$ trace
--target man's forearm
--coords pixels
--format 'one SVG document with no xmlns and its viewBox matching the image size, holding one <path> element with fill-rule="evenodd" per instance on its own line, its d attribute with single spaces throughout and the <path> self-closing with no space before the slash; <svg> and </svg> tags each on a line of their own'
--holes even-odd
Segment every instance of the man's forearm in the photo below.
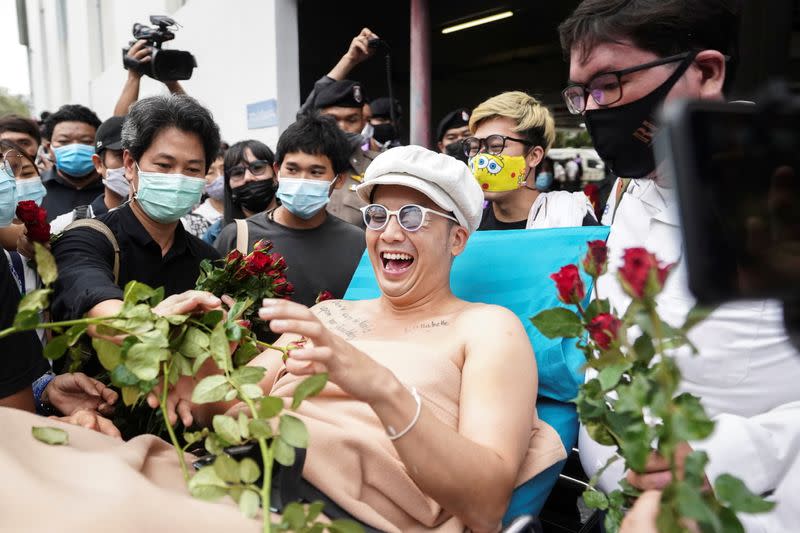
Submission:
<svg viewBox="0 0 800 533">
<path fill-rule="evenodd" d="M 127 115 L 130 107 L 138 100 L 140 87 L 140 77 L 129 74 L 121 94 L 115 106 L 113 114 L 115 116 L 123 116 Z"/>
<path fill-rule="evenodd" d="M 346 54 L 339 61 L 331 70 L 327 75 L 329 77 L 335 80 L 341 80 L 346 79 L 349 74 L 357 64 L 350 59 Z"/>
</svg>

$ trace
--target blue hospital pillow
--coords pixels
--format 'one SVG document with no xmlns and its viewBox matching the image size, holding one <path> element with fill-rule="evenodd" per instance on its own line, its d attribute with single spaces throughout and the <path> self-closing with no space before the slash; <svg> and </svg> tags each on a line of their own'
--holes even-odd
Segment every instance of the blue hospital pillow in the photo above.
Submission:
<svg viewBox="0 0 800 533">
<path fill-rule="evenodd" d="M 609 227 L 595 226 L 536 230 L 478 231 L 470 237 L 464 253 L 455 259 L 451 275 L 451 284 L 454 295 L 468 301 L 501 305 L 513 311 L 519 317 L 526 329 L 535 352 L 539 376 L 539 395 L 562 401 L 571 401 L 577 396 L 578 388 L 583 382 L 582 366 L 585 361 L 583 353 L 576 348 L 574 339 L 547 339 L 530 323 L 530 318 L 545 309 L 563 305 L 558 301 L 555 285 L 549 276 L 563 266 L 570 263 L 579 265 L 587 250 L 587 242 L 593 240 L 606 240 Z M 345 299 L 354 300 L 377 298 L 380 293 L 366 250 L 346 291 Z M 587 304 L 591 293 L 591 280 L 584 275 L 587 286 Z"/>
</svg>

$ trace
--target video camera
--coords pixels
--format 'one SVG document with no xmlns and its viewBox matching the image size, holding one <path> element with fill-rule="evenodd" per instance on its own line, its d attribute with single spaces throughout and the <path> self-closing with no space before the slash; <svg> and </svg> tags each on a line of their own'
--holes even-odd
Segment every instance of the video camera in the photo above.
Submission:
<svg viewBox="0 0 800 533">
<path fill-rule="evenodd" d="M 134 22 L 132 34 L 135 40 L 145 39 L 148 43 L 147 48 L 151 49 L 151 58 L 149 62 L 142 63 L 132 58 L 127 55 L 130 48 L 137 41 L 132 41 L 129 46 L 123 49 L 123 65 L 126 69 L 130 69 L 160 81 L 187 80 L 191 78 L 194 69 L 197 65 L 194 56 L 186 51 L 173 50 L 160 48 L 164 42 L 175 38 L 175 31 L 178 26 L 174 19 L 166 16 L 151 15 L 150 21 L 156 28 Z"/>
<path fill-rule="evenodd" d="M 663 115 L 663 128 L 656 137 L 656 156 L 676 186 L 686 255 L 689 287 L 700 303 L 710 304 L 739 299 L 777 299 L 783 301 L 785 327 L 796 346 L 800 347 L 800 127 L 800 98 L 791 94 L 782 83 L 770 86 L 759 96 L 757 104 L 704 101 L 685 101 L 666 106 Z"/>
</svg>

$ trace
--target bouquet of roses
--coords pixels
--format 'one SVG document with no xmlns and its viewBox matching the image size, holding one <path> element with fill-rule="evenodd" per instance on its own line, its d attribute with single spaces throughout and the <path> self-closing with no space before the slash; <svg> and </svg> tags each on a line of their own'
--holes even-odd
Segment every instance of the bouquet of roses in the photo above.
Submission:
<svg viewBox="0 0 800 533">
<path fill-rule="evenodd" d="M 294 291 L 294 286 L 285 277 L 287 265 L 282 255 L 276 252 L 271 252 L 273 245 L 267 239 L 256 242 L 251 253 L 245 256 L 237 250 L 230 251 L 224 259 L 215 261 L 205 260 L 200 265 L 201 271 L 196 284 L 196 289 L 210 292 L 219 297 L 226 295 L 237 301 L 249 300 L 253 302 L 260 302 L 265 298 L 290 298 Z M 247 310 L 242 317 L 246 326 L 250 328 L 260 340 L 269 340 L 270 331 L 268 325 L 257 317 L 257 305 Z"/>
<path fill-rule="evenodd" d="M 32 200 L 27 200 L 18 203 L 16 210 L 16 218 L 22 222 L 25 226 L 28 239 L 35 242 L 46 243 L 50 241 L 50 226 L 47 220 L 47 213 L 45 209 L 40 207 Z"/>
<path fill-rule="evenodd" d="M 643 247 L 624 250 L 623 264 L 616 273 L 622 288 L 633 301 L 623 315 L 616 314 L 607 299 L 596 297 L 584 307 L 586 291 L 578 265 L 566 265 L 550 277 L 555 281 L 559 300 L 566 306 L 543 311 L 530 320 L 548 338 L 578 338 L 578 347 L 586 354 L 586 366 L 597 373 L 583 384 L 575 401 L 581 422 L 590 436 L 600 444 L 616 447 L 617 453 L 591 480 L 583 496 L 588 507 L 606 510 L 605 529 L 611 533 L 617 531 L 625 509 L 639 496 L 639 490 L 623 479 L 619 488 L 607 495 L 594 488 L 604 470 L 616 460 L 623 458 L 627 469 L 644 474 L 649 460 L 656 455 L 667 460 L 673 479 L 663 490 L 657 524 L 662 533 L 687 532 L 687 520 L 693 520 L 702 532 L 743 532 L 736 512 L 755 513 L 769 511 L 774 505 L 749 491 L 742 481 L 728 473 L 716 477 L 713 491 L 707 488 L 704 470 L 709 458 L 704 451 L 687 451 L 686 443 L 705 439 L 713 432 L 714 425 L 697 397 L 679 390 L 681 372 L 673 357 L 673 350 L 685 346 L 698 353 L 687 336 L 688 330 L 706 317 L 708 310 L 692 309 L 682 327 L 674 327 L 662 320 L 657 311 L 656 297 L 662 290 L 673 265 L 665 265 Z M 608 251 L 604 241 L 592 241 L 582 264 L 585 273 L 593 279 L 596 291 L 598 278 L 606 272 Z"/>
</svg>

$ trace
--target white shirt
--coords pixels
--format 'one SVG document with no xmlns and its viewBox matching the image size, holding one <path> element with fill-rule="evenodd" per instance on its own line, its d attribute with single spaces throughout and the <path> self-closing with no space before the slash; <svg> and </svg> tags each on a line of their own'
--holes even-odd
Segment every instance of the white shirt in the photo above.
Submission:
<svg viewBox="0 0 800 533">
<path fill-rule="evenodd" d="M 716 424 L 715 432 L 705 441 L 691 443 L 694 449 L 707 451 L 710 459 L 705 473 L 712 483 L 721 473 L 730 473 L 742 479 L 751 491 L 759 494 L 774 490 L 789 479 L 786 473 L 800 451 L 800 353 L 789 343 L 783 324 L 781 303 L 775 301 L 742 301 L 721 305 L 704 321 L 690 331 L 689 336 L 700 352 L 694 357 L 687 346 L 674 354 L 683 375 L 681 390 L 697 395 Z M 609 237 L 609 271 L 598 282 L 600 297 L 607 297 L 618 312 L 624 312 L 631 299 L 622 292 L 616 277 L 623 250 L 628 247 L 641 246 L 656 254 L 660 261 L 677 263 L 657 300 L 659 313 L 670 325 L 680 326 L 695 302 L 687 286 L 687 274 L 674 191 L 660 187 L 652 180 L 632 180 L 620 203 Z M 585 472 L 591 477 L 613 452 L 613 448 L 599 445 L 581 428 L 579 439 L 580 456 Z M 770 531 L 768 524 L 775 520 L 774 512 L 769 515 L 739 515 L 748 532 Z M 617 462 L 601 476 L 600 487 L 607 492 L 613 490 L 624 475 L 622 463 Z M 784 494 L 792 499 L 781 503 L 781 512 L 800 517 L 800 493 Z M 603 224 L 610 224 L 616 201 L 616 184 L 603 217 Z M 587 379 L 595 375 L 587 371 Z"/>
<path fill-rule="evenodd" d="M 591 214 L 592 218 L 595 218 L 594 210 L 588 197 L 581 191 L 571 193 L 566 191 L 555 191 L 539 194 L 531 207 L 525 229 L 541 229 L 563 227 L 575 227 L 583 225 L 583 221 L 587 214 Z"/>
</svg>

